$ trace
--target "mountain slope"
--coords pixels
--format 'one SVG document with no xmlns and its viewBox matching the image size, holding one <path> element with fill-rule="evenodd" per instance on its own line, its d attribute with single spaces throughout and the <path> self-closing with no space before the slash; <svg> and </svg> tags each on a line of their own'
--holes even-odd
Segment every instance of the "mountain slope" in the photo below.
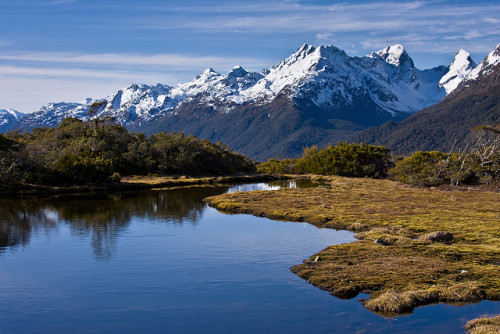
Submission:
<svg viewBox="0 0 500 334">
<path fill-rule="evenodd" d="M 454 91 L 439 103 L 416 113 L 405 120 L 397 124 L 390 122 L 378 127 L 369 128 L 354 137 L 355 141 L 387 146 L 397 153 L 409 153 L 419 150 L 434 150 L 447 151 L 454 149 L 464 148 L 470 140 L 470 131 L 473 126 L 492 124 L 500 122 L 500 43 L 486 58 L 467 75 Z"/>
<path fill-rule="evenodd" d="M 0 109 L 0 133 L 15 129 L 16 128 L 19 121 L 19 120 L 25 116 L 25 114 L 19 112 L 13 109 Z"/>
</svg>

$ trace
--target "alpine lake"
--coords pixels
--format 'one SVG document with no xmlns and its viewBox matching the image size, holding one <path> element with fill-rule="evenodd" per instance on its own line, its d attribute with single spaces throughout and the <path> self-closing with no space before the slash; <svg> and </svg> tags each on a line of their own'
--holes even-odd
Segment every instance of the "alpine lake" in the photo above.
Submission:
<svg viewBox="0 0 500 334">
<path fill-rule="evenodd" d="M 349 300 L 341 300 L 297 277 L 289 269 L 327 246 L 355 241 L 353 232 L 320 229 L 306 223 L 282 222 L 249 215 L 228 215 L 219 212 L 201 201 L 206 197 L 235 191 L 272 190 L 281 187 L 312 186 L 291 181 L 221 186 L 206 186 L 82 196 L 72 195 L 43 198 L 0 198 L 0 333 L 303 333 L 461 333 L 466 322 L 481 315 L 500 313 L 500 304 L 487 301 L 472 305 L 456 306 L 440 304 L 417 308 L 412 314 L 391 318 L 384 318 L 365 309 L 359 299 L 369 297 L 363 294 Z"/>
</svg>

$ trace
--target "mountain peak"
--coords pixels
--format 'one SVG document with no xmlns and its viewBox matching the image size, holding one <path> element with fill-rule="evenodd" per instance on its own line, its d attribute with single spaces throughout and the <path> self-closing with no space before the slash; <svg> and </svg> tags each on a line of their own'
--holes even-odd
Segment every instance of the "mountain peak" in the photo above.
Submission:
<svg viewBox="0 0 500 334">
<path fill-rule="evenodd" d="M 6 114 L 10 115 L 15 118 L 18 119 L 23 118 L 21 117 L 25 115 L 24 114 L 17 111 L 11 108 L 7 109 L 0 109 L 0 113 L 2 114 Z"/>
<path fill-rule="evenodd" d="M 217 73 L 213 68 L 208 68 L 205 70 L 196 77 L 199 78 L 203 78 L 201 77 L 207 78 L 213 76 L 219 75 L 218 71 Z"/>
<path fill-rule="evenodd" d="M 387 63 L 397 66 L 399 66 L 404 62 L 411 59 L 402 44 L 396 44 L 395 45 L 389 46 L 383 49 L 376 52 L 379 56 L 383 58 Z"/>
<path fill-rule="evenodd" d="M 13 129 L 17 123 L 25 114 L 23 114 L 13 109 L 9 108 L 10 109 L 0 109 L 0 133 L 3 132 Z"/>
<path fill-rule="evenodd" d="M 496 65 L 500 64 L 500 43 L 498 43 L 494 50 L 489 53 L 479 65 L 474 68 L 464 80 L 464 81 L 475 80 L 479 77 L 487 74 L 491 72 Z"/>
<path fill-rule="evenodd" d="M 472 59 L 470 55 L 470 53 L 463 49 L 460 49 L 455 56 L 451 66 L 457 65 L 461 65 L 467 62 L 472 63 L 474 66 L 475 67 L 476 65 Z"/>
<path fill-rule="evenodd" d="M 313 46 L 306 43 L 305 43 L 301 45 L 301 47 L 294 53 L 296 54 L 305 52 L 307 54 L 313 52 L 315 48 Z"/>
<path fill-rule="evenodd" d="M 458 85 L 477 65 L 472 59 L 470 55 L 466 50 L 460 49 L 455 56 L 453 61 L 449 67 L 448 72 L 443 76 L 439 82 L 439 86 L 445 88 L 447 94 L 451 93 Z"/>
<path fill-rule="evenodd" d="M 235 77 L 240 78 L 238 77 L 243 77 L 248 74 L 248 71 L 247 71 L 242 67 L 238 65 L 236 66 L 234 66 L 232 70 L 229 72 L 228 72 L 227 76 Z"/>
<path fill-rule="evenodd" d="M 489 53 L 485 60 L 489 66 L 496 66 L 499 62 L 500 64 L 500 42 L 491 53 Z"/>
</svg>

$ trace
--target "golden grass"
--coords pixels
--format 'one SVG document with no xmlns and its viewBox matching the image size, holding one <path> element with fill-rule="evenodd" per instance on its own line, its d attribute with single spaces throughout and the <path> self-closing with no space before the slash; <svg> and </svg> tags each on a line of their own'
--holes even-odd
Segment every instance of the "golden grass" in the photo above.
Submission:
<svg viewBox="0 0 500 334">
<path fill-rule="evenodd" d="M 468 334 L 489 334 L 500 333 L 500 315 L 480 318 L 469 321 L 466 325 L 465 328 Z"/>
<path fill-rule="evenodd" d="M 470 303 L 485 299 L 500 300 L 500 193 L 484 191 L 467 191 L 414 188 L 387 180 L 360 179 L 336 177 L 322 177 L 323 186 L 304 189 L 286 189 L 270 192 L 262 191 L 228 194 L 206 198 L 207 202 L 222 211 L 237 213 L 248 213 L 280 220 L 305 221 L 320 227 L 352 230 L 360 240 L 352 243 L 331 246 L 312 256 L 302 264 L 292 267 L 292 271 L 312 284 L 340 298 L 352 298 L 362 291 L 372 293 L 369 300 L 364 303 L 367 308 L 384 315 L 393 313 L 410 312 L 414 307 L 436 302 L 457 303 Z M 443 239 L 435 237 L 443 234 L 447 236 Z"/>
</svg>

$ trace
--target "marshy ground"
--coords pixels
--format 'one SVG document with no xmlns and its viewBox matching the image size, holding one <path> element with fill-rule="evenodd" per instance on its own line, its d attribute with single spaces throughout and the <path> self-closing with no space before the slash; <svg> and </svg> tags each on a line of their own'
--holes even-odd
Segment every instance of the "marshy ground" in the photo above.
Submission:
<svg viewBox="0 0 500 334">
<path fill-rule="evenodd" d="M 358 242 L 331 246 L 312 256 L 302 264 L 292 267 L 292 271 L 312 284 L 340 298 L 352 298 L 361 292 L 370 293 L 370 299 L 363 302 L 366 308 L 385 316 L 411 312 L 417 306 L 440 302 L 456 304 L 477 302 L 484 299 L 500 300 L 500 193 L 493 191 L 466 189 L 459 190 L 423 188 L 415 188 L 388 180 L 361 179 L 337 177 L 315 177 L 323 183 L 320 187 L 303 189 L 282 189 L 273 192 L 259 191 L 227 194 L 206 198 L 208 203 L 222 211 L 233 213 L 246 213 L 280 220 L 308 222 L 320 227 L 351 230 L 357 233 Z"/>
</svg>

